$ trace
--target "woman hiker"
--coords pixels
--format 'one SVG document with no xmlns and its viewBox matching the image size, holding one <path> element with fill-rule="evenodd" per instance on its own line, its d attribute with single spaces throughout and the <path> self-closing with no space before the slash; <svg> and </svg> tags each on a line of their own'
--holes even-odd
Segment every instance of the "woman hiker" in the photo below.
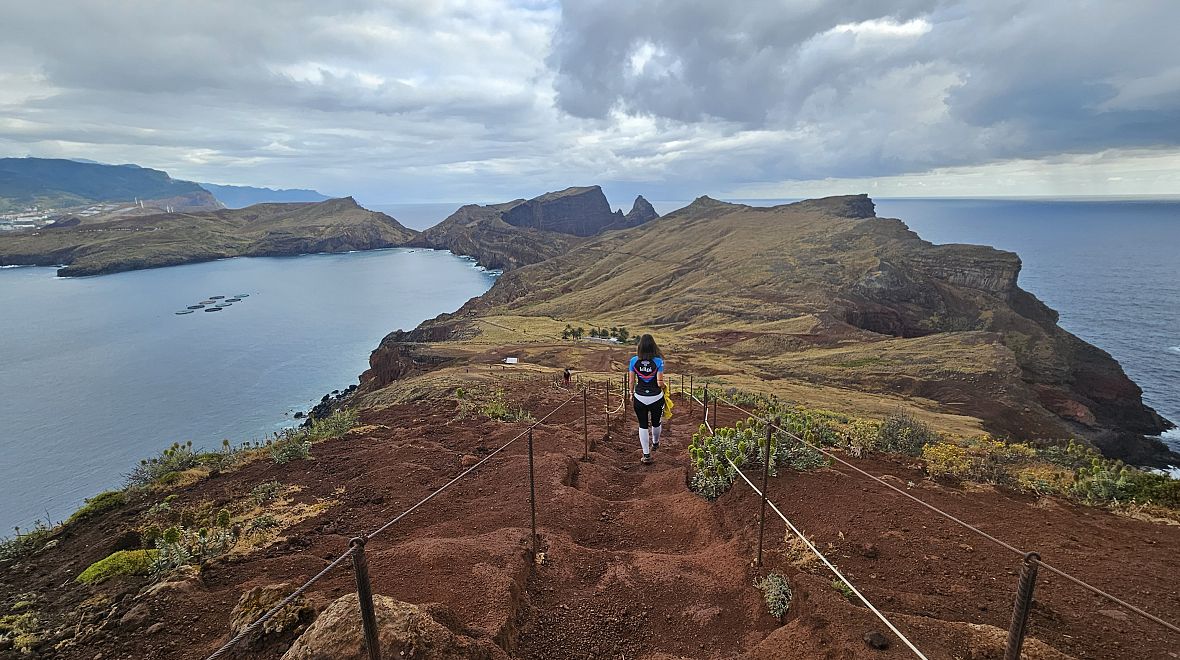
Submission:
<svg viewBox="0 0 1180 660">
<path fill-rule="evenodd" d="M 633 405 L 638 422 L 640 443 L 642 450 L 642 463 L 647 464 L 653 463 L 651 453 L 659 448 L 660 443 L 661 423 L 665 401 L 662 389 L 664 382 L 664 363 L 662 355 L 652 335 L 644 334 L 639 340 L 636 355 L 631 358 L 627 374 L 627 389 L 633 393 Z M 635 384 L 632 390 L 632 378 Z"/>
</svg>

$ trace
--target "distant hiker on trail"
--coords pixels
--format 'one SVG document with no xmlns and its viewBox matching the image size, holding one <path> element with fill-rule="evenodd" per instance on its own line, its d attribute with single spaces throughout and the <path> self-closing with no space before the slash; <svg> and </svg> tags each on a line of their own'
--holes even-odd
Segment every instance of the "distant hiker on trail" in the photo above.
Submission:
<svg viewBox="0 0 1180 660">
<path fill-rule="evenodd" d="M 563 372 L 563 379 L 565 387 L 569 388 L 571 381 L 572 374 L 570 370 L 567 366 Z"/>
<path fill-rule="evenodd" d="M 643 455 L 641 461 L 645 464 L 653 463 L 651 453 L 660 447 L 661 420 L 665 402 L 663 393 L 664 363 L 662 354 L 651 334 L 643 334 L 638 343 L 637 354 L 631 358 L 627 374 L 628 390 L 633 392 L 633 405 L 638 422 L 640 443 Z M 632 390 L 632 378 L 635 384 Z"/>
</svg>

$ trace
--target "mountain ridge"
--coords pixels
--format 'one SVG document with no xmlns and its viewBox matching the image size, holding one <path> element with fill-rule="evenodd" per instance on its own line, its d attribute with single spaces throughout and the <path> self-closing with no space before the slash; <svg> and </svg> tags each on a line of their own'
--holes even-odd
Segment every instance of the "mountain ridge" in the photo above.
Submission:
<svg viewBox="0 0 1180 660">
<path fill-rule="evenodd" d="M 36 205 L 53 207 L 76 206 L 98 202 L 146 200 L 167 200 L 178 209 L 216 209 L 222 206 L 212 194 L 194 182 L 174 179 L 164 171 L 133 165 L 112 165 L 63 159 L 25 158 L 0 158 L 0 210 Z"/>
<path fill-rule="evenodd" d="M 23 232 L 0 240 L 0 265 L 64 266 L 57 271 L 60 276 L 84 276 L 175 265 L 239 256 L 286 256 L 322 252 L 341 252 L 395 247 L 404 243 L 417 234 L 387 215 L 362 208 L 350 196 L 320 202 L 259 204 L 242 209 L 158 214 L 93 220 L 35 232 Z"/>
<path fill-rule="evenodd" d="M 214 195 L 227 209 L 238 209 L 261 203 L 316 202 L 329 200 L 330 197 L 312 189 L 276 189 L 250 186 L 206 183 L 202 182 L 199 185 Z"/>
<path fill-rule="evenodd" d="M 761 208 L 703 198 L 643 226 L 586 238 L 543 260 L 509 269 L 485 295 L 408 333 L 392 333 L 374 353 L 361 390 L 372 392 L 415 370 L 414 359 L 430 360 L 431 350 L 415 342 L 459 341 L 485 333 L 478 318 L 512 318 L 520 328 L 532 323 L 614 326 L 650 330 L 689 360 L 707 361 L 712 372 L 756 381 L 762 388 L 792 382 L 926 402 L 927 407 L 979 419 L 981 429 L 1003 437 L 1059 439 L 1083 436 L 1112 456 L 1148 463 L 1170 455 L 1160 442 L 1149 439 L 1172 425 L 1142 403 L 1141 392 L 1110 355 L 1056 326 L 1058 314 L 1017 284 L 1021 264 L 1018 255 L 984 246 L 935 245 L 923 240 L 900 220 L 876 217 L 870 197 L 856 194 Z"/>
</svg>

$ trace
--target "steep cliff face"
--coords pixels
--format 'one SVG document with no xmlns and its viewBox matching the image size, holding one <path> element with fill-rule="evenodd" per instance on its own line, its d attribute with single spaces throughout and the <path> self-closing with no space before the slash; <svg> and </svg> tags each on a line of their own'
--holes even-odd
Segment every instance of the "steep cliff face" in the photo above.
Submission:
<svg viewBox="0 0 1180 660">
<path fill-rule="evenodd" d="M 761 209 L 700 198 L 690 206 L 626 232 L 608 233 L 582 242 L 543 261 L 505 273 L 487 294 L 463 307 L 459 316 L 491 314 L 538 317 L 653 329 L 714 353 L 712 365 L 728 362 L 738 372 L 764 379 L 798 381 L 940 402 L 956 413 L 976 417 L 992 433 L 1024 439 L 1088 437 L 1111 455 L 1139 460 L 1163 455 L 1163 446 L 1142 437 L 1160 433 L 1171 425 L 1143 403 L 1140 390 L 1109 355 L 1058 327 L 1056 313 L 1017 285 L 1021 264 L 1017 255 L 983 246 L 931 245 L 898 220 L 877 218 L 868 197 L 849 195 Z M 443 324 L 426 323 L 446 337 L 461 336 L 463 324 L 452 317 Z M 812 319 L 798 331 L 783 328 L 801 319 Z M 651 254 L 659 254 L 660 269 L 649 268 Z"/>
<path fill-rule="evenodd" d="M 587 238 L 601 234 L 604 230 L 622 227 L 626 218 L 621 212 L 612 212 L 608 202 L 599 186 L 569 188 L 545 194 L 532 199 L 485 206 L 472 205 L 464 206 L 442 222 L 424 232 L 411 242 L 412 246 L 449 250 L 454 253 L 473 257 L 486 267 L 508 270 L 543 261 L 567 252 Z"/>
<path fill-rule="evenodd" d="M 636 198 L 633 204 L 632 209 L 625 215 L 621 224 L 618 228 L 629 228 L 636 227 L 656 219 L 660 217 L 651 204 L 641 195 Z"/>
<path fill-rule="evenodd" d="M 612 213 L 608 201 L 599 186 L 585 187 L 572 187 L 561 191 L 549 193 L 517 204 L 503 212 L 502 219 L 510 225 L 583 237 L 595 235 L 611 225 L 621 222 L 624 216 L 620 213 Z"/>
</svg>

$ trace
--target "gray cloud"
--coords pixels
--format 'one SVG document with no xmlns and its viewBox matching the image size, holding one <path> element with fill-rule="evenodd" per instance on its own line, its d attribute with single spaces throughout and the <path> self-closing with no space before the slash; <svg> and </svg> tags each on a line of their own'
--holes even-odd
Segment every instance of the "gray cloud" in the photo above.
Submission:
<svg viewBox="0 0 1180 660">
<path fill-rule="evenodd" d="M 318 189 L 374 201 L 484 201 L 523 196 L 572 184 L 603 183 L 620 198 L 640 192 L 667 200 L 791 179 L 877 176 L 1115 149 L 1180 148 L 1180 56 L 1170 43 L 1180 4 L 1143 2 L 1084 4 L 1063 0 L 916 0 L 828 2 L 643 0 L 635 1 L 386 0 L 127 3 L 96 2 L 42 3 L 0 0 L 6 35 L 0 46 L 0 152 L 142 163 L 197 180 Z"/>
</svg>

